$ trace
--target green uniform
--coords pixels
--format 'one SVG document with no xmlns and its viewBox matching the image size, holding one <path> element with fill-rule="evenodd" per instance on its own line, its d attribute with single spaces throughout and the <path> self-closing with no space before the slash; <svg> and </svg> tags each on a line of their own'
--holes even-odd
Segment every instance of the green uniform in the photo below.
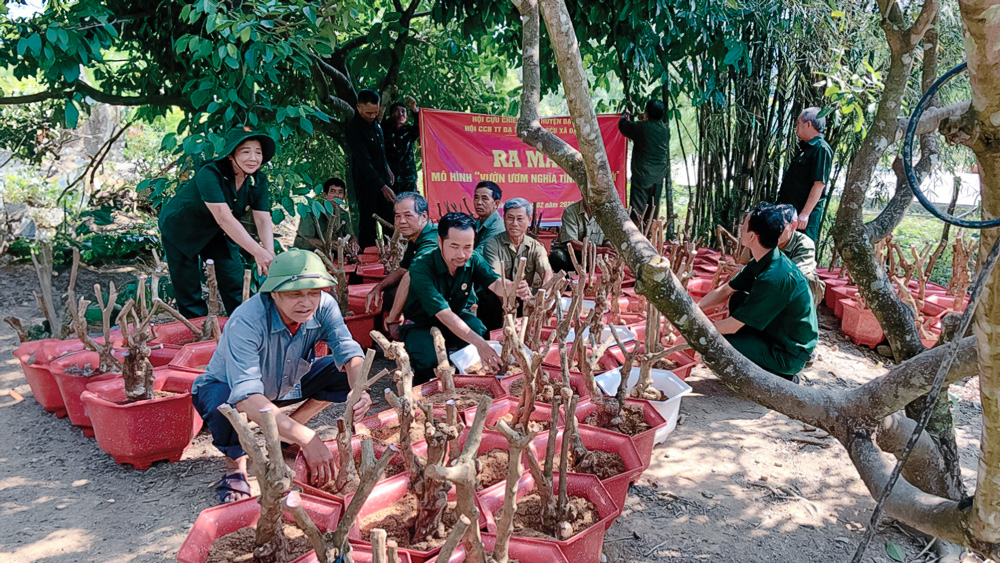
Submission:
<svg viewBox="0 0 1000 563">
<path fill-rule="evenodd" d="M 562 223 L 557 240 L 553 243 L 549 257 L 550 264 L 554 271 L 561 271 L 574 272 L 571 260 L 568 253 L 571 249 L 568 243 L 573 240 L 582 242 L 585 238 L 595 245 L 602 245 L 605 241 L 605 236 L 595 217 L 588 216 L 581 200 L 571 204 L 564 209 L 562 217 Z M 579 251 L 576 258 L 580 257 Z"/>
<path fill-rule="evenodd" d="M 738 332 L 725 336 L 735 348 L 757 365 L 773 373 L 790 378 L 800 371 L 808 361 L 818 341 L 817 317 L 808 283 L 797 267 L 777 249 L 773 249 L 759 262 L 751 260 L 743 270 L 727 283 L 736 293 L 731 297 L 729 305 L 730 315 L 745 324 Z"/>
<path fill-rule="evenodd" d="M 161 236 L 179 311 L 188 319 L 207 315 L 207 307 L 202 297 L 201 278 L 201 262 L 207 259 L 214 260 L 220 295 L 227 312 L 232 313 L 242 300 L 243 265 L 238 246 L 228 238 L 208 209 L 205 203 L 226 203 L 236 218 L 240 219 L 252 211 L 270 212 L 267 176 L 259 171 L 247 177 L 240 189 L 236 190 L 234 170 L 228 160 L 210 161 L 199 169 L 194 178 L 180 188 L 175 196 L 164 207 L 158 216 Z"/>
<path fill-rule="evenodd" d="M 413 260 L 418 257 L 436 250 L 438 247 L 437 243 L 438 231 L 437 227 L 428 221 L 428 222 L 418 235 L 416 241 L 408 242 L 405 250 L 400 262 L 400 268 L 409 270 Z"/>
<path fill-rule="evenodd" d="M 500 278 L 478 253 L 474 253 L 465 265 L 457 269 L 454 275 L 449 272 L 440 250 L 417 257 L 409 267 L 410 289 L 403 309 L 407 320 L 400 331 L 415 374 L 415 382 L 429 380 L 433 375 L 433 368 L 437 366 L 437 361 L 430 329 L 436 325 L 445 337 L 446 346 L 451 351 L 464 347 L 466 343 L 455 335 L 436 318 L 437 313 L 449 309 L 461 317 L 472 330 L 482 336 L 486 335 L 487 331 L 482 322 L 469 310 L 473 285 L 487 287 Z"/>
<path fill-rule="evenodd" d="M 785 203 L 793 205 L 799 213 L 803 211 L 814 183 L 818 181 L 825 185 L 824 192 L 811 213 L 805 233 L 814 241 L 818 240 L 822 210 L 825 205 L 825 190 L 829 185 L 829 179 L 832 166 L 833 151 L 821 134 L 808 141 L 799 143 L 799 152 L 793 157 L 782 179 L 776 202 L 780 204 Z"/>
<path fill-rule="evenodd" d="M 818 304 L 825 294 L 825 284 L 818 276 L 816 270 L 817 266 L 815 244 L 806 234 L 800 231 L 795 231 L 785 247 L 781 250 L 799 269 L 807 280 L 814 297 L 814 303 Z"/>
<path fill-rule="evenodd" d="M 526 258 L 524 280 L 534 289 L 541 287 L 547 273 L 552 271 L 544 246 L 537 240 L 526 235 L 520 247 L 514 247 L 508 234 L 504 232 L 487 241 L 482 249 L 482 255 L 495 273 L 513 281 L 519 259 Z M 502 300 L 490 291 L 481 291 L 479 295 L 479 306 L 477 314 L 489 331 L 503 326 Z"/>
<path fill-rule="evenodd" d="M 332 216 L 325 212 L 318 217 L 310 216 L 301 216 L 293 245 L 294 247 L 310 251 L 317 249 L 310 240 L 320 240 L 319 232 L 325 236 Z M 341 225 L 339 230 L 333 234 L 339 239 L 346 235 L 356 237 L 349 211 L 345 204 L 341 205 L 337 199 L 333 204 L 335 211 L 339 210 Z M 317 222 L 319 227 L 317 232 Z"/>
<path fill-rule="evenodd" d="M 618 123 L 619 129 L 623 135 L 633 141 L 633 147 L 631 161 L 631 183 L 629 204 L 633 212 L 637 215 L 645 213 L 652 216 L 657 216 L 660 202 L 663 182 L 667 169 L 667 159 L 669 135 L 667 122 L 662 120 L 631 122 L 623 116 Z"/>
<path fill-rule="evenodd" d="M 503 220 L 498 212 L 494 212 L 486 220 L 481 222 L 477 220 L 475 230 L 475 247 L 476 251 L 481 252 L 482 246 L 490 239 L 506 231 Z"/>
</svg>

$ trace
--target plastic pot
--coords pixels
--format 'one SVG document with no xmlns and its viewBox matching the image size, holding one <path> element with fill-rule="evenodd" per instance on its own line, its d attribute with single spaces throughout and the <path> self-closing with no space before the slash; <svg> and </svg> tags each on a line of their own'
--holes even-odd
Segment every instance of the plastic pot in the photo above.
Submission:
<svg viewBox="0 0 1000 563">
<path fill-rule="evenodd" d="M 496 377 L 471 376 L 467 375 L 453 375 L 454 384 L 456 388 L 478 388 L 480 392 L 488 396 L 493 400 L 505 398 L 509 396 L 507 392 Z M 420 385 L 413 386 L 414 401 L 420 401 L 435 394 L 441 389 L 439 380 L 435 379 Z M 443 409 L 445 407 L 441 404 L 439 408 Z"/>
<path fill-rule="evenodd" d="M 91 421 L 81 397 L 88 384 L 99 381 L 105 381 L 115 378 L 121 378 L 119 373 L 101 373 L 97 371 L 100 361 L 98 353 L 82 350 L 77 352 L 71 353 L 54 360 L 48 368 L 60 391 L 70 422 L 81 429 L 85 437 L 95 437 Z M 94 369 L 94 374 L 89 376 L 75 375 L 66 371 L 84 370 L 89 368 Z"/>
<path fill-rule="evenodd" d="M 835 316 L 838 318 L 843 318 L 843 300 L 847 299 L 856 300 L 859 291 L 857 287 L 852 285 L 843 285 L 838 287 L 833 288 L 832 291 L 834 298 L 834 304 L 832 308 Z"/>
<path fill-rule="evenodd" d="M 221 537 L 247 527 L 255 526 L 260 515 L 260 506 L 257 496 L 235 502 L 216 506 L 204 510 L 200 513 L 177 554 L 176 559 L 182 563 L 204 563 L 207 559 L 212 546 Z M 324 532 L 335 529 L 343 510 L 342 505 L 338 502 L 328 499 L 317 498 L 306 494 L 300 494 L 302 506 L 320 530 Z M 316 560 L 314 554 L 312 559 L 307 559 L 308 555 L 296 559 L 291 563 L 302 563 Z M 291 514 L 285 513 L 285 519 L 292 521 Z"/>
<path fill-rule="evenodd" d="M 370 332 L 375 329 L 375 319 L 383 314 L 378 311 L 375 312 L 350 316 L 344 318 L 345 323 L 355 341 L 364 349 L 370 348 L 373 344 Z"/>
<path fill-rule="evenodd" d="M 494 426 L 497 422 L 509 414 L 515 413 L 518 405 L 519 399 L 512 397 L 507 397 L 493 401 L 489 408 L 485 424 L 487 428 Z M 545 403 L 536 402 L 535 407 L 528 418 L 533 421 L 545 421 L 547 422 L 551 420 L 551 406 Z M 461 412 L 467 426 L 471 426 L 476 414 L 477 409 L 474 407 Z M 557 425 L 561 427 L 565 421 L 561 410 L 560 412 Z"/>
<path fill-rule="evenodd" d="M 625 470 L 620 474 L 601 480 L 620 512 L 624 506 L 630 484 L 636 481 L 646 467 L 633 442 L 629 437 L 619 433 L 583 425 L 579 427 L 580 438 L 584 446 L 591 451 L 601 451 L 615 453 L 621 456 Z M 531 443 L 537 451 L 544 452 L 547 445 L 548 435 L 540 435 Z M 564 431 L 559 431 L 556 440 L 556 452 L 560 451 Z"/>
<path fill-rule="evenodd" d="M 350 530 L 348 538 L 353 545 L 361 545 L 370 547 L 370 542 L 362 536 L 361 525 L 368 517 L 396 503 L 407 494 L 409 477 L 405 474 L 401 474 L 378 483 L 360 510 L 356 521 Z M 400 547 L 398 552 L 408 554 L 413 563 L 423 563 L 434 556 L 440 551 L 440 546 L 426 551 Z M 479 527 L 482 528 L 486 523 L 485 511 L 480 507 Z M 455 501 L 455 490 L 453 486 L 447 495 L 449 501 Z M 345 498 L 344 506 L 349 505 L 354 495 L 350 495 Z"/>
<path fill-rule="evenodd" d="M 700 278 L 696 277 L 689 280 L 687 286 L 687 291 L 695 302 L 699 300 L 712 290 L 712 278 Z"/>
<path fill-rule="evenodd" d="M 294 482 L 303 488 L 303 491 L 318 497 L 331 499 L 342 502 L 347 495 L 332 493 L 313 486 L 308 483 L 309 476 L 308 467 L 301 450 L 297 453 L 293 468 L 295 475 Z M 336 440 L 329 440 L 324 443 L 333 456 L 338 472 L 340 467 L 339 450 Z M 353 436 L 351 442 L 352 454 L 358 460 L 362 440 L 361 436 Z M 414 454 L 426 460 L 426 442 L 417 442 L 413 444 Z M 388 448 L 384 445 L 373 441 L 373 449 L 377 460 Z M 389 467 L 403 463 L 402 455 L 398 452 Z M 383 474 L 383 480 L 388 479 Z"/>
<path fill-rule="evenodd" d="M 669 371 L 682 380 L 687 378 L 690 374 L 691 370 L 700 363 L 696 353 L 692 350 L 683 350 L 670 355 L 666 359 L 673 362 L 678 365 Z M 624 352 L 616 348 L 607 351 L 605 355 L 600 361 L 600 365 L 608 370 L 617 369 L 624 365 Z M 626 346 L 627 351 L 631 351 L 632 347 Z"/>
<path fill-rule="evenodd" d="M 365 302 L 367 294 L 375 287 L 376 283 L 364 283 L 360 284 L 350 284 L 348 287 L 348 292 L 349 306 L 352 311 L 359 312 L 365 311 Z"/>
<path fill-rule="evenodd" d="M 558 546 L 531 538 L 511 537 L 508 544 L 508 552 L 511 560 L 515 560 L 523 562 L 569 563 Z M 466 561 L 466 553 L 463 544 L 460 544 L 453 552 L 451 557 L 445 562 L 435 558 L 429 561 L 436 563 L 462 563 Z M 481 538 L 486 552 L 490 553 L 495 548 L 496 538 L 494 534 L 484 533 Z"/>
<path fill-rule="evenodd" d="M 824 301 L 827 307 L 832 310 L 835 310 L 837 299 L 842 298 L 833 291 L 836 288 L 848 285 L 848 281 L 845 279 L 834 278 L 826 280 L 826 287 L 824 297 Z"/>
<path fill-rule="evenodd" d="M 81 395 L 91 419 L 96 439 L 100 448 L 108 453 L 120 464 L 131 464 L 137 470 L 146 470 L 156 461 L 165 460 L 177 462 L 202 426 L 202 418 L 196 414 L 189 392 L 125 404 L 124 381 L 120 378 L 90 383 Z M 154 380 L 154 390 L 161 390 L 167 378 L 159 377 Z"/>
<path fill-rule="evenodd" d="M 848 335 L 855 344 L 873 348 L 883 341 L 885 337 L 882 328 L 874 314 L 870 309 L 862 309 L 854 299 L 844 299 L 842 302 L 844 310 L 841 327 L 843 332 Z"/>
<path fill-rule="evenodd" d="M 674 415 L 672 426 L 650 401 L 635 399 L 626 399 L 626 404 L 641 406 L 643 411 L 644 420 L 650 427 L 649 429 L 630 437 L 642 462 L 644 469 L 649 467 L 653 448 L 656 444 L 663 442 L 676 425 L 676 414 Z M 589 401 L 579 406 L 576 412 L 577 421 L 583 425 L 585 419 L 598 409 L 598 405 Z M 674 404 L 679 407 L 679 396 L 678 401 Z"/>
<path fill-rule="evenodd" d="M 356 271 L 357 275 L 366 283 L 378 282 L 386 277 L 385 268 L 385 264 L 378 262 L 373 263 L 363 264 L 357 266 Z"/>
<path fill-rule="evenodd" d="M 959 297 L 950 295 L 930 294 L 926 298 L 926 302 L 942 306 L 958 312 L 963 312 L 968 304 L 969 302 L 969 296 L 967 295 Z"/>
<path fill-rule="evenodd" d="M 371 254 L 366 252 L 358 255 L 358 261 L 359 265 L 364 265 L 377 263 L 379 259 L 377 253 Z"/>
<path fill-rule="evenodd" d="M 41 362 L 39 358 L 42 348 L 62 341 L 55 339 L 44 339 L 21 343 L 19 347 L 13 351 L 13 356 L 20 362 L 23 372 L 35 399 L 46 411 L 55 414 L 59 419 L 68 415 L 59 389 L 49 370 L 48 362 Z"/>
<path fill-rule="evenodd" d="M 547 539 L 535 539 L 537 541 L 556 546 L 568 560 L 578 563 L 600 563 L 605 531 L 610 524 L 621 512 L 596 475 L 566 474 L 567 481 L 567 491 L 570 496 L 585 498 L 595 505 L 600 519 L 590 527 L 565 540 Z M 496 516 L 502 508 L 506 483 L 500 483 L 481 492 L 479 496 L 480 503 L 485 514 L 488 534 L 495 535 L 497 530 Z M 518 484 L 517 498 L 521 499 L 531 493 L 536 486 L 530 474 L 524 474 Z M 554 477 L 553 490 L 557 490 L 559 479 L 558 472 Z"/>
<path fill-rule="evenodd" d="M 219 341 L 211 340 L 206 341 L 190 343 L 183 345 L 180 351 L 168 365 L 173 369 L 198 373 L 204 372 L 206 367 L 215 351 Z"/>
</svg>

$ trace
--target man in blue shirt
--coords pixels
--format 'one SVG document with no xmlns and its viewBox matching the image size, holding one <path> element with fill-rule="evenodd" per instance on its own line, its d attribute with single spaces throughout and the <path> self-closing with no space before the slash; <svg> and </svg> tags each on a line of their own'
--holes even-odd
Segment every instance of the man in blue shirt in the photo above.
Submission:
<svg viewBox="0 0 1000 563">
<path fill-rule="evenodd" d="M 306 460 L 312 481 L 320 486 L 335 477 L 334 457 L 316 433 L 305 424 L 333 402 L 344 402 L 354 382 L 362 377 L 363 351 L 347 329 L 336 301 L 324 289 L 335 284 L 316 254 L 293 248 L 275 258 L 258 294 L 244 303 L 230 316 L 216 350 L 204 373 L 192 385 L 192 401 L 213 435 L 213 444 L 225 454 L 226 473 L 216 486 L 221 502 L 232 502 L 251 496 L 246 477 L 246 457 L 235 431 L 217 407 L 227 403 L 259 424 L 261 409 L 274 408 L 279 433 L 282 440 L 299 446 Z M 354 408 L 355 418 L 361 418 L 372 404 L 366 393 Z M 331 355 L 316 360 L 314 347 L 321 341 L 328 345 Z M 283 414 L 276 408 L 305 400 L 290 416 Z"/>
</svg>

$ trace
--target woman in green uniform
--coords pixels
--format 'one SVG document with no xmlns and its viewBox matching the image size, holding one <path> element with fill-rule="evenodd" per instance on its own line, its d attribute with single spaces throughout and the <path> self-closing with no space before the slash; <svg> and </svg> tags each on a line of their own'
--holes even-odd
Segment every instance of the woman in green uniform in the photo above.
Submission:
<svg viewBox="0 0 1000 563">
<path fill-rule="evenodd" d="M 267 177 L 258 170 L 275 155 L 275 142 L 268 135 L 253 132 L 248 128 L 234 128 L 228 134 L 221 158 L 207 163 L 200 168 L 192 180 L 181 187 L 176 195 L 163 208 L 159 217 L 159 227 L 179 312 L 189 319 L 207 315 L 207 306 L 202 296 L 201 279 L 201 263 L 209 259 L 214 261 L 221 299 L 229 315 L 242 301 L 243 265 L 240 256 L 240 247 L 254 258 L 259 274 L 263 275 L 275 256 Z M 240 218 L 251 211 L 260 240 L 259 245 L 240 223 Z"/>
</svg>

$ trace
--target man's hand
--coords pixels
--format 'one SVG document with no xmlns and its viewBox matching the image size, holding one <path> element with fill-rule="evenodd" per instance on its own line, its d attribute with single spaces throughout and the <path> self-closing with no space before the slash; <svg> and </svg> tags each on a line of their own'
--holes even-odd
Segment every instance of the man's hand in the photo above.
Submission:
<svg viewBox="0 0 1000 563">
<path fill-rule="evenodd" d="M 365 303 L 365 312 L 367 313 L 381 309 L 383 294 L 382 289 L 377 285 L 371 289 L 366 296 Z"/>
<path fill-rule="evenodd" d="M 372 400 L 370 396 L 367 392 L 364 392 L 358 402 L 353 406 L 354 419 L 359 420 L 365 416 L 372 405 Z"/>
<path fill-rule="evenodd" d="M 260 251 L 255 255 L 255 259 L 258 275 L 262 276 L 266 274 L 270 264 L 275 259 L 275 254 L 271 251 L 260 246 Z"/>
<path fill-rule="evenodd" d="M 498 354 L 486 340 L 480 338 L 474 345 L 479 353 L 483 366 L 489 370 L 489 373 L 496 373 L 499 369 L 502 363 Z"/>
<path fill-rule="evenodd" d="M 404 98 L 411 112 L 415 113 L 419 112 L 416 100 L 411 96 L 408 95 Z"/>
<path fill-rule="evenodd" d="M 799 215 L 797 223 L 797 230 L 805 230 L 808 225 L 809 217 L 806 215 Z"/>
<path fill-rule="evenodd" d="M 611 256 L 613 257 L 616 253 L 614 246 L 608 241 L 601 245 L 597 247 L 597 254 Z"/>
<path fill-rule="evenodd" d="M 310 484 L 317 487 L 321 487 L 333 480 L 336 476 L 336 468 L 333 455 L 317 434 L 314 438 L 304 445 L 301 450 L 307 464 Z M 362 401 L 358 401 L 360 406 Z"/>
<path fill-rule="evenodd" d="M 395 201 L 395 194 L 393 190 L 387 185 L 383 185 L 381 189 L 383 197 L 389 202 L 392 203 Z M 390 181 L 393 181 L 391 173 L 390 174 Z"/>
<path fill-rule="evenodd" d="M 516 292 L 517 297 L 523 300 L 525 300 L 529 298 L 531 294 L 531 289 L 529 285 L 525 280 L 521 280 L 517 287 Z"/>
</svg>

